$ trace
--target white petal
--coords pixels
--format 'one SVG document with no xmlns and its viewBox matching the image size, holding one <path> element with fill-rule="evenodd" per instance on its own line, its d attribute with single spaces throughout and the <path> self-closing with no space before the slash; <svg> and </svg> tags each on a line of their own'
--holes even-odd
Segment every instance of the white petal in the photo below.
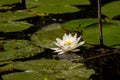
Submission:
<svg viewBox="0 0 120 80">
<path fill-rule="evenodd" d="M 62 42 L 62 41 L 60 38 L 56 38 L 57 43 L 58 42 Z"/>
<path fill-rule="evenodd" d="M 62 52 L 62 50 L 57 50 L 53 52 L 57 53 L 55 52 L 59 53 L 57 52 Z"/>
<path fill-rule="evenodd" d="M 64 41 L 59 38 L 56 38 L 57 43 L 61 46 L 63 42 Z"/>
<path fill-rule="evenodd" d="M 37 72 L 34 70 L 25 70 L 27 71 L 23 71 L 26 72 Z"/>
<path fill-rule="evenodd" d="M 56 50 L 53 52 L 57 53 L 55 52 L 59 53 L 58 52 L 60 53 L 63 52 L 62 49 L 56 48 L 51 48 L 52 50 Z"/>
<path fill-rule="evenodd" d="M 79 42 L 81 38 L 81 36 L 77 38 L 76 41 Z"/>
<path fill-rule="evenodd" d="M 70 45 L 71 49 L 75 49 L 77 45 L 78 44 L 74 43 Z"/>
<path fill-rule="evenodd" d="M 66 33 L 65 33 L 63 37 L 63 40 L 66 40 L 68 37 Z"/>
<path fill-rule="evenodd" d="M 56 42 L 52 42 L 59 47 L 60 45 L 60 44 Z"/>
<path fill-rule="evenodd" d="M 77 49 L 73 50 L 73 52 L 81 51 L 79 50 L 81 49 Z"/>
<path fill-rule="evenodd" d="M 60 48 L 49 48 L 53 50 L 58 50 Z"/>
<path fill-rule="evenodd" d="M 69 32 L 68 37 L 69 35 L 69 39 L 73 38 L 71 34 Z"/>
<path fill-rule="evenodd" d="M 61 52 L 57 54 L 59 54 L 59 55 L 64 53 L 65 52 Z"/>
<path fill-rule="evenodd" d="M 77 38 L 77 34 L 76 32 L 73 38 L 76 39 Z"/>
<path fill-rule="evenodd" d="M 68 50 L 68 46 L 64 46 L 60 48 L 63 48 L 61 49 L 65 51 Z"/>
<path fill-rule="evenodd" d="M 82 45 L 86 42 L 84 41 L 83 41 L 78 44 L 81 45 Z"/>
</svg>

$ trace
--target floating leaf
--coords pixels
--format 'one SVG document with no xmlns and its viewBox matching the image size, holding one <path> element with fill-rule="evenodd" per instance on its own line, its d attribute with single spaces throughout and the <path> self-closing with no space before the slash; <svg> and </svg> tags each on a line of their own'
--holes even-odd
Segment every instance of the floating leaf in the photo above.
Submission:
<svg viewBox="0 0 120 80">
<path fill-rule="evenodd" d="M 33 46 L 28 46 L 30 47 L 22 48 L 17 50 L 13 50 L 2 52 L 0 52 L 0 60 L 8 60 L 21 59 L 28 58 L 38 54 L 44 51 L 43 49 Z"/>
<path fill-rule="evenodd" d="M 19 59 L 28 58 L 38 54 L 44 51 L 44 49 L 42 48 L 37 47 L 32 45 L 29 41 L 21 40 L 9 40 L 11 41 L 6 41 L 5 45 L 4 43 L 4 48 L 5 50 L 1 52 L 0 53 L 0 60 L 10 60 Z"/>
<path fill-rule="evenodd" d="M 0 6 L 3 5 L 10 5 L 16 3 L 20 3 L 22 1 L 20 0 L 0 0 Z"/>
<path fill-rule="evenodd" d="M 13 62 L 11 61 L 0 61 L 0 73 L 5 72 L 12 71 L 14 66 L 13 67 Z"/>
<path fill-rule="evenodd" d="M 12 9 L 12 7 L 8 6 L 0 6 L 0 11 L 3 11 L 6 10 L 4 11 Z"/>
<path fill-rule="evenodd" d="M 91 3 L 87 0 L 63 0 L 65 1 L 57 0 L 48 0 L 50 1 L 46 0 L 26 0 L 27 8 L 32 10 L 35 11 L 42 13 L 55 13 L 53 14 L 59 13 L 63 13 L 76 12 L 80 10 L 81 9 L 79 9 L 75 7 L 70 5 L 84 5 L 89 4 Z"/>
<path fill-rule="evenodd" d="M 119 37 L 120 31 L 120 27 L 119 23 L 103 23 L 103 36 L 104 44 L 108 46 L 113 46 L 117 48 L 120 48 L 120 35 Z M 99 44 L 99 33 L 98 24 L 97 23 L 86 27 L 84 30 L 83 37 L 86 42 L 92 44 Z"/>
<path fill-rule="evenodd" d="M 21 31 L 27 29 L 31 26 L 33 26 L 31 24 L 24 22 L 10 21 L 0 21 L 0 32 L 14 32 Z"/>
<path fill-rule="evenodd" d="M 60 24 L 54 23 L 56 24 L 52 24 L 42 28 L 42 29 L 39 30 L 31 36 L 31 38 L 32 42 L 38 46 L 45 47 L 46 48 L 50 48 L 54 46 L 55 46 L 53 42 L 55 41 L 57 37 L 59 37 L 63 36 L 64 32 L 62 29 Z"/>
<path fill-rule="evenodd" d="M 59 14 L 63 13 L 67 13 L 80 11 L 80 9 L 76 8 L 76 7 L 68 5 L 47 5 L 41 4 L 39 7 L 33 8 L 30 10 L 42 13 L 52 13 L 56 14 L 59 13 Z"/>
<path fill-rule="evenodd" d="M 15 20 L 25 19 L 26 18 L 33 17 L 34 15 L 29 13 L 29 12 L 22 11 L 20 12 L 0 12 L 0 21 L 4 21 Z"/>
<path fill-rule="evenodd" d="M 8 41 L 4 41 L 4 46 L 3 46 L 5 51 L 15 50 L 16 49 L 25 48 L 26 46 L 30 46 L 31 45 L 29 41 L 25 40 L 6 40 Z"/>
<path fill-rule="evenodd" d="M 66 30 L 71 31 L 80 31 L 85 27 L 87 26 L 95 23 L 99 21 L 97 19 L 85 18 L 87 19 L 82 19 L 72 20 L 67 22 L 63 24 L 64 26 L 62 27 Z"/>
<path fill-rule="evenodd" d="M 3 80 L 60 80 L 58 79 L 62 80 L 60 79 L 67 80 L 88 80 L 89 76 L 94 73 L 94 71 L 90 69 L 86 69 L 86 68 L 83 64 L 79 63 L 73 63 L 69 61 L 65 61 L 49 60 L 44 59 L 40 60 L 34 60 L 22 62 L 19 62 L 19 63 L 15 65 L 15 69 L 22 70 L 24 70 L 24 72 L 13 73 L 5 75 L 2 76 Z"/>
<path fill-rule="evenodd" d="M 20 22 L 16 21 L 11 21 L 14 20 L 18 20 L 26 18 L 33 16 L 33 15 L 26 12 L 1 12 L 0 15 L 0 19 L 1 17 L 0 22 L 0 32 L 14 32 L 21 31 L 27 29 L 31 26 L 33 25 L 25 22 L 20 21 L 22 22 L 18 21 Z"/>
<path fill-rule="evenodd" d="M 65 1 L 57 0 L 26 0 L 27 7 L 30 8 L 42 5 L 42 4 L 47 6 L 48 5 L 55 5 L 53 4 L 60 5 L 64 5 L 62 6 L 67 5 L 86 5 L 90 4 L 89 0 L 63 0 Z"/>
<path fill-rule="evenodd" d="M 5 75 L 3 76 L 3 80 L 42 80 L 41 77 L 41 75 L 37 73 L 34 72 L 30 73 L 20 72 L 22 73 L 16 73 Z M 44 80 L 44 79 L 43 78 L 43 80 Z"/>
<path fill-rule="evenodd" d="M 105 4 L 102 8 L 102 13 L 110 18 L 112 18 L 116 16 L 120 15 L 120 9 L 119 11 L 120 7 L 120 1 L 113 1 L 115 2 L 111 2 L 107 4 Z"/>
</svg>

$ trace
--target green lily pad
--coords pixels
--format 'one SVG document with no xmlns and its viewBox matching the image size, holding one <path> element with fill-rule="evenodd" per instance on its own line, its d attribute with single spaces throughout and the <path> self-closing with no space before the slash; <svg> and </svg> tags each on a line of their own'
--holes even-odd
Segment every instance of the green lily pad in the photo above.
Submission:
<svg viewBox="0 0 120 80">
<path fill-rule="evenodd" d="M 78 32 L 82 30 L 83 28 L 87 26 L 95 23 L 99 21 L 97 19 L 85 18 L 87 19 L 82 19 L 72 20 L 67 22 L 63 24 L 64 26 L 62 27 L 66 30 L 71 31 L 78 31 Z"/>
<path fill-rule="evenodd" d="M 3 80 L 42 80 L 41 77 L 41 75 L 37 73 L 34 72 L 30 73 L 22 72 L 20 73 L 16 73 L 5 75 L 3 75 Z M 43 78 L 43 80 L 44 80 L 44 79 Z"/>
<path fill-rule="evenodd" d="M 64 31 L 62 29 L 61 25 L 56 23 L 52 24 L 51 24 L 47 26 L 42 28 L 42 29 L 39 30 L 31 36 L 31 38 L 32 42 L 38 46 L 40 46 L 46 48 L 51 48 L 55 46 L 53 42 L 56 41 L 57 36 L 58 37 L 62 37 L 64 35 Z"/>
<path fill-rule="evenodd" d="M 104 44 L 108 46 L 112 46 L 116 48 L 120 48 L 120 35 L 119 37 L 120 31 L 120 27 L 119 23 L 103 23 L 103 38 Z M 97 22 L 96 24 L 91 25 L 86 27 L 84 30 L 83 34 L 83 38 L 87 43 L 94 44 L 99 44 L 99 30 Z"/>
<path fill-rule="evenodd" d="M 0 52 L 0 60 L 10 60 L 19 59 L 28 58 L 33 56 L 39 54 L 45 50 L 42 48 L 37 47 L 33 45 L 28 41 L 24 40 L 9 40 L 11 41 L 6 41 L 4 45 L 4 50 Z"/>
<path fill-rule="evenodd" d="M 26 0 L 27 7 L 28 9 L 42 13 L 51 13 L 55 14 L 59 13 L 63 13 L 76 12 L 80 10 L 81 9 L 76 8 L 78 7 L 72 6 L 70 5 L 84 5 L 89 4 L 91 3 L 87 0 L 63 0 L 65 1 L 57 0 L 48 0 L 50 1 L 46 0 Z"/>
<path fill-rule="evenodd" d="M 89 5 L 90 4 L 89 0 L 63 0 L 65 1 L 57 0 L 48 0 L 50 1 L 46 0 L 26 0 L 27 7 L 30 8 L 37 6 L 43 5 L 42 4 L 47 6 L 48 5 L 55 5 L 53 4 L 60 5 L 64 5 L 62 6 L 67 5 Z"/>
<path fill-rule="evenodd" d="M 41 4 L 39 7 L 33 8 L 31 10 L 36 12 L 43 13 L 51 13 L 58 14 L 59 12 L 59 14 L 63 13 L 67 13 L 80 11 L 81 10 L 76 7 L 68 5 L 54 5 L 56 4 L 52 5 L 47 5 Z"/>
<path fill-rule="evenodd" d="M 33 17 L 35 15 L 28 13 L 30 12 L 22 11 L 20 12 L 0 12 L 0 19 L 1 17 L 0 21 L 4 21 L 15 20 L 25 19 L 26 18 Z"/>
<path fill-rule="evenodd" d="M 120 1 L 113 1 L 115 2 L 111 2 L 107 4 L 105 4 L 102 8 L 102 13 L 110 18 L 112 18 L 119 15 L 120 17 L 120 9 L 119 11 L 120 7 Z"/>
<path fill-rule="evenodd" d="M 25 48 L 26 46 L 30 46 L 31 44 L 29 41 L 25 40 L 6 40 L 5 42 L 4 40 L 4 45 L 3 46 L 5 51 L 15 50 L 16 49 Z"/>
<path fill-rule="evenodd" d="M 12 73 L 5 75 L 2 76 L 3 80 L 62 80 L 60 79 L 65 80 L 88 80 L 89 76 L 95 72 L 91 69 L 86 69 L 86 67 L 81 63 L 73 63 L 69 61 L 65 61 L 51 60 L 41 59 L 43 60 L 34 60 L 22 62 L 16 63 L 15 68 L 15 69 L 24 70 L 24 72 Z"/>
<path fill-rule="evenodd" d="M 31 28 L 29 27 L 33 25 L 25 22 L 9 21 L 0 21 L 0 32 L 15 32 L 24 30 L 29 28 Z"/>
<path fill-rule="evenodd" d="M 18 3 L 19 2 L 20 4 L 21 0 L 0 0 L 0 6 L 3 5 L 10 5 L 16 3 Z"/>
<path fill-rule="evenodd" d="M 12 61 L 0 61 L 0 73 L 5 73 L 6 72 L 13 71 L 13 66 L 14 68 L 13 63 Z"/>
</svg>

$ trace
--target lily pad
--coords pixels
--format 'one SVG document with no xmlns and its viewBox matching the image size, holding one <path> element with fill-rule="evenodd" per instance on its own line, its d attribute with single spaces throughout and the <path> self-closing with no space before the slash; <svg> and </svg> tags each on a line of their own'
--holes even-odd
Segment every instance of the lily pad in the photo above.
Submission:
<svg viewBox="0 0 120 80">
<path fill-rule="evenodd" d="M 4 40 L 4 45 L 3 46 L 5 51 L 15 50 L 16 49 L 25 48 L 26 46 L 30 46 L 31 45 L 30 41 L 24 40 L 6 40 L 5 42 Z"/>
<path fill-rule="evenodd" d="M 120 1 L 115 1 L 111 2 L 107 4 L 105 4 L 102 8 L 102 13 L 110 18 L 112 18 L 119 15 L 120 17 L 120 9 L 119 11 L 120 7 Z"/>
<path fill-rule="evenodd" d="M 0 21 L 0 32 L 15 32 L 24 30 L 29 28 L 31 28 L 29 27 L 33 25 L 25 22 L 9 21 Z"/>
<path fill-rule="evenodd" d="M 83 28 L 87 26 L 95 23 L 99 21 L 97 19 L 85 18 L 87 19 L 82 19 L 72 20 L 67 22 L 63 24 L 64 26 L 62 27 L 66 30 L 72 31 L 76 31 L 80 32 Z"/>
<path fill-rule="evenodd" d="M 27 7 L 30 8 L 37 6 L 43 5 L 42 4 L 47 6 L 48 5 L 55 5 L 53 4 L 60 5 L 89 5 L 90 4 L 89 0 L 63 0 L 65 1 L 57 0 L 48 0 L 50 1 L 46 0 L 26 0 Z"/>
<path fill-rule="evenodd" d="M 45 50 L 42 48 L 37 47 L 33 45 L 28 41 L 24 40 L 9 40 L 11 41 L 6 41 L 4 45 L 4 50 L 0 52 L 0 60 L 10 60 L 19 59 L 28 58 L 33 56 L 39 54 Z"/>
<path fill-rule="evenodd" d="M 45 27 L 43 27 L 43 28 L 39 30 L 31 36 L 31 38 L 32 42 L 38 46 L 40 46 L 46 48 L 51 48 L 55 46 L 53 42 L 56 41 L 57 36 L 58 37 L 62 37 L 64 33 L 64 31 L 62 29 L 61 25 L 56 23 L 52 24 L 51 24 Z"/>
<path fill-rule="evenodd" d="M 20 11 L 22 12 L 0 12 L 0 19 L 1 17 L 0 21 L 4 21 L 15 20 L 25 19 L 26 18 L 33 17 L 35 15 L 28 13 L 30 12 L 24 11 Z"/>
<path fill-rule="evenodd" d="M 9 71 L 13 71 L 13 66 L 14 68 L 13 63 L 12 61 L 0 61 L 0 73 L 8 72 Z"/>
<path fill-rule="evenodd" d="M 3 80 L 42 80 L 40 74 L 34 72 L 30 73 L 22 72 L 20 73 L 12 73 L 14 74 L 3 75 Z M 43 80 L 44 80 L 44 79 L 43 78 Z"/>
<path fill-rule="evenodd" d="M 120 27 L 119 23 L 103 23 L 103 36 L 104 44 L 108 46 L 113 46 L 117 48 L 120 48 L 120 35 L 119 37 L 120 31 Z M 99 44 L 99 33 L 98 24 L 97 23 L 86 27 L 84 30 L 83 37 L 86 42 L 92 44 Z"/>
<path fill-rule="evenodd" d="M 59 13 L 63 13 L 76 12 L 80 10 L 81 9 L 79 9 L 76 7 L 71 5 L 84 5 L 89 4 L 91 3 L 87 0 L 82 1 L 84 0 L 63 0 L 65 1 L 57 0 L 48 0 L 50 1 L 46 0 L 26 0 L 27 7 L 28 9 L 42 13 L 53 13 L 54 14 Z"/>
<path fill-rule="evenodd" d="M 51 60 L 41 59 L 43 60 L 34 60 L 22 62 L 16 63 L 15 68 L 15 69 L 24 70 L 24 72 L 11 73 L 6 75 L 4 75 L 2 76 L 3 80 L 62 80 L 60 79 L 65 80 L 88 80 L 89 76 L 95 72 L 91 69 L 86 69 L 86 67 L 81 63 L 73 63 L 69 61 L 65 61 Z"/>
<path fill-rule="evenodd" d="M 59 12 L 59 14 L 63 13 L 67 13 L 80 11 L 81 10 L 76 7 L 68 5 L 54 5 L 56 4 L 52 5 L 47 5 L 41 4 L 39 7 L 33 8 L 31 10 L 36 12 L 45 13 L 51 13 L 58 14 Z"/>
<path fill-rule="evenodd" d="M 3 5 L 10 5 L 16 3 L 20 3 L 22 1 L 20 0 L 0 0 L 0 6 Z"/>
</svg>

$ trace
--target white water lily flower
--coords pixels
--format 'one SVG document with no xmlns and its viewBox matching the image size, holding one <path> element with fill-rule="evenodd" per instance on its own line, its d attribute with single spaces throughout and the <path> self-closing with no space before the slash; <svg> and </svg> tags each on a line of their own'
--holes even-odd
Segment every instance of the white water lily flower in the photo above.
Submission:
<svg viewBox="0 0 120 80">
<path fill-rule="evenodd" d="M 78 38 L 76 33 L 73 37 L 72 34 L 69 33 L 68 35 L 65 33 L 62 39 L 58 38 L 56 38 L 56 42 L 53 43 L 59 47 L 57 48 L 51 48 L 52 50 L 56 50 L 53 52 L 58 52 L 58 54 L 62 54 L 68 52 L 76 52 L 80 50 L 81 49 L 75 49 L 77 48 L 85 43 L 85 41 L 81 41 L 80 43 L 81 36 L 79 37 Z"/>
</svg>

